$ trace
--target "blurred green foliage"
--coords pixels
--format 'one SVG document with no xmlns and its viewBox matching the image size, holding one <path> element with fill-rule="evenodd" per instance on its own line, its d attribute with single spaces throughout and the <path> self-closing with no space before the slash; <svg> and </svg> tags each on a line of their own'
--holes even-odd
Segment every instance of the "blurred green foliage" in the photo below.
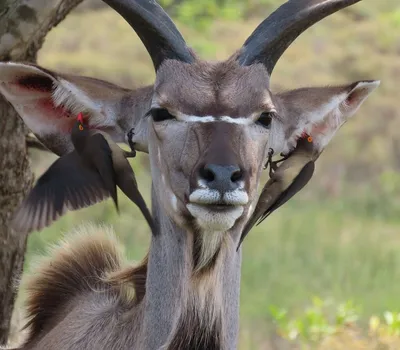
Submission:
<svg viewBox="0 0 400 350">
<path fill-rule="evenodd" d="M 276 326 L 281 338 L 295 341 L 295 347 L 312 345 L 324 349 L 393 349 L 389 347 L 377 347 L 382 342 L 376 338 L 389 337 L 385 344 L 396 341 L 397 320 L 399 311 L 400 279 L 400 111 L 398 85 L 400 78 L 400 5 L 398 0 L 364 1 L 321 22 L 302 35 L 287 51 L 277 66 L 272 77 L 272 90 L 276 91 L 304 86 L 348 83 L 361 79 L 382 79 L 382 84 L 364 104 L 355 117 L 340 130 L 317 163 L 317 171 L 310 184 L 292 200 L 253 230 L 244 243 L 242 276 L 240 349 L 290 349 L 277 340 L 273 331 Z M 108 8 L 92 12 L 79 12 L 72 14 L 49 35 L 39 55 L 39 65 L 67 73 L 88 75 L 107 80 L 126 87 L 134 87 L 154 82 L 154 73 L 148 54 L 127 23 Z M 173 16 L 187 41 L 204 59 L 225 59 L 241 46 L 251 32 L 282 0 L 229 1 L 161 0 Z M 50 244 L 77 225 L 88 221 L 112 225 L 124 245 L 129 259 L 140 260 L 146 252 L 150 237 L 147 227 L 135 206 L 119 192 L 121 216 L 117 216 L 110 200 L 77 212 L 69 213 L 49 228 L 30 235 L 25 270 L 30 271 L 32 261 Z M 150 181 L 147 155 L 140 155 L 131 162 L 137 174 L 138 182 L 146 200 L 150 199 Z M 32 163 L 39 176 L 55 158 L 32 152 Z M 364 346 L 369 340 L 359 336 L 368 332 L 375 331 L 373 347 Z M 346 324 L 356 318 L 358 328 L 349 330 Z M 393 323 L 387 313 L 383 319 L 373 315 L 383 315 L 387 309 L 392 313 Z M 310 298 L 313 294 L 322 299 L 314 299 L 309 307 Z M 338 302 L 325 304 L 327 299 Z"/>
<path fill-rule="evenodd" d="M 400 313 L 386 311 L 380 316 L 372 316 L 369 320 L 368 327 L 360 328 L 359 319 L 358 308 L 351 300 L 344 303 L 338 303 L 331 300 L 323 300 L 315 296 L 312 300 L 311 305 L 306 307 L 303 313 L 297 317 L 290 317 L 287 310 L 276 307 L 270 307 L 270 313 L 279 334 L 297 349 L 339 350 L 343 349 L 394 350 L 399 348 L 400 344 Z"/>
<path fill-rule="evenodd" d="M 301 315 L 292 319 L 288 316 L 288 311 L 274 306 L 270 306 L 270 313 L 274 322 L 276 323 L 278 330 L 283 337 L 293 341 L 298 340 L 307 344 L 311 343 L 316 344 L 325 338 L 334 334 L 344 327 L 354 324 L 358 321 L 358 313 L 353 301 L 348 301 L 344 303 L 337 303 L 331 300 L 323 300 L 317 297 L 313 297 L 311 306 L 308 306 Z"/>
<path fill-rule="evenodd" d="M 269 14 L 284 2 L 281 0 L 207 0 L 198 1 L 194 0 L 160 0 L 159 2 L 167 11 L 170 14 L 183 23 L 193 26 L 204 27 L 216 18 L 220 20 L 241 20 L 253 17 L 259 17 L 261 13 Z M 390 12 L 399 8 L 399 4 L 397 0 L 387 0 L 383 1 L 371 1 L 368 5 L 360 6 L 356 6 L 350 9 L 346 10 L 348 14 L 359 19 L 373 18 L 377 13 L 386 12 Z"/>
</svg>

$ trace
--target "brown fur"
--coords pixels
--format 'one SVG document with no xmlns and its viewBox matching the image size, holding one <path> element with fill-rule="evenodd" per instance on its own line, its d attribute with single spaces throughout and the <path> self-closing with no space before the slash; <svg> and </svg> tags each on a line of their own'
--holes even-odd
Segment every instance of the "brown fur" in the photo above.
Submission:
<svg viewBox="0 0 400 350">
<path fill-rule="evenodd" d="M 148 260 L 148 253 L 140 264 L 136 266 L 128 266 L 124 268 L 114 271 L 108 274 L 104 279 L 105 282 L 110 284 L 114 286 L 122 286 L 127 284 L 131 284 L 135 292 L 135 303 L 140 303 L 143 299 L 145 295 L 146 289 L 146 280 Z"/>
<path fill-rule="evenodd" d="M 167 349 L 172 350 L 219 350 L 224 348 L 223 319 L 223 310 L 221 286 L 225 257 L 228 252 L 233 246 L 232 241 L 229 236 L 223 236 L 222 241 L 211 261 L 199 270 L 197 270 L 195 265 L 190 281 L 190 286 L 187 288 L 189 292 L 187 305 L 184 313 L 181 314 L 180 318 Z"/>
<path fill-rule="evenodd" d="M 74 299 L 96 291 L 114 291 L 126 302 L 139 302 L 143 298 L 145 291 L 145 283 L 147 267 L 147 256 L 140 265 L 135 267 L 131 266 L 124 267 L 115 238 L 107 229 L 92 229 L 86 228 L 71 235 L 59 245 L 52 249 L 51 255 L 43 259 L 24 283 L 24 288 L 27 294 L 26 306 L 28 321 L 24 328 L 28 328 L 29 335 L 25 343 L 27 345 L 37 340 L 60 321 L 68 306 Z M 136 289 L 135 297 L 131 296 Z M 134 288 L 129 288 L 130 284 Z"/>
<path fill-rule="evenodd" d="M 240 66 L 234 59 L 222 62 L 212 62 L 199 60 L 190 65 L 175 61 L 166 61 L 157 74 L 157 78 L 155 86 L 155 91 L 159 98 L 161 106 L 170 110 L 170 112 L 179 111 L 190 115 L 203 116 L 209 115 L 214 116 L 246 117 L 258 110 L 262 112 L 271 109 L 268 73 L 262 65 L 258 65 L 247 67 Z M 173 82 L 170 77 L 174 77 Z"/>
<path fill-rule="evenodd" d="M 118 244 L 114 236 L 108 230 L 91 227 L 77 229 L 76 234 L 71 234 L 51 251 L 50 255 L 39 262 L 30 276 L 23 284 L 28 296 L 26 302 L 26 307 L 29 320 L 25 327 L 30 332 L 23 348 L 34 344 L 68 314 L 75 299 L 81 298 L 90 293 L 97 292 L 114 293 L 127 306 L 126 310 L 131 310 L 141 302 L 145 296 L 148 254 L 139 265 L 124 264 L 118 249 Z M 195 290 L 201 291 L 190 296 L 188 308 L 181 318 L 168 349 L 220 349 L 221 339 L 221 318 L 220 301 L 214 300 L 217 296 L 213 294 L 213 290 L 219 282 L 224 252 L 218 251 L 210 264 L 199 273 L 193 275 L 191 281 Z M 205 305 L 213 305 L 218 309 L 211 309 L 207 306 L 206 319 L 203 315 Z M 227 244 L 222 244 L 225 250 Z"/>
</svg>

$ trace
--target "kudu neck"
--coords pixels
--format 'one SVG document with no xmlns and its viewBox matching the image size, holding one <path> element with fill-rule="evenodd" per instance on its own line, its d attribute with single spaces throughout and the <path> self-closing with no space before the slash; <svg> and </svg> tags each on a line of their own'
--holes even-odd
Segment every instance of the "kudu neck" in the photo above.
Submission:
<svg viewBox="0 0 400 350">
<path fill-rule="evenodd" d="M 193 250 L 193 233 L 187 231 L 177 225 L 160 207 L 153 189 L 152 194 L 153 217 L 160 233 L 152 238 L 149 256 L 145 303 L 144 329 L 146 342 L 142 349 L 155 349 L 167 344 L 171 345 L 165 349 L 180 348 L 180 341 L 185 337 L 195 337 L 191 340 L 186 339 L 184 345 L 191 341 L 195 344 L 205 339 L 204 348 L 233 349 L 237 347 L 239 316 L 239 304 L 241 257 L 241 250 L 236 251 L 236 246 L 228 235 L 225 239 L 213 266 L 198 274 L 194 271 Z M 194 339 L 198 333 L 202 339 Z M 193 328 L 200 328 L 206 325 L 203 330 Z"/>
</svg>

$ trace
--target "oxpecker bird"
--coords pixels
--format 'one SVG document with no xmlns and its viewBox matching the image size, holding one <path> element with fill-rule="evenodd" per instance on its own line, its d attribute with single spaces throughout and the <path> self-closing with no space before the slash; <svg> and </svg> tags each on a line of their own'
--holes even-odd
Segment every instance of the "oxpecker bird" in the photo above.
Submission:
<svg viewBox="0 0 400 350">
<path fill-rule="evenodd" d="M 48 226 L 69 210 L 76 210 L 90 206 L 107 198 L 112 198 L 118 212 L 117 186 L 138 206 L 154 234 L 154 227 L 151 215 L 142 196 L 139 191 L 133 170 L 127 159 L 136 155 L 131 139 L 128 135 L 131 152 L 127 152 L 114 143 L 107 133 L 96 130 L 91 130 L 85 122 L 81 112 L 72 128 L 71 139 L 75 150 L 56 160 L 50 167 L 38 180 L 35 186 L 24 200 L 15 215 L 12 225 L 15 230 L 26 233 L 36 230 L 40 230 Z"/>
<path fill-rule="evenodd" d="M 274 162 L 270 162 L 271 168 L 276 170 L 270 172 L 270 178 L 265 185 L 261 193 L 255 209 L 250 219 L 245 226 L 242 233 L 238 248 L 248 233 L 255 224 L 259 224 L 273 212 L 279 208 L 303 188 L 309 182 L 313 175 L 315 167 L 315 162 L 321 153 L 314 147 L 311 136 L 305 135 L 299 139 L 296 147 L 285 159 L 279 167 L 275 166 Z"/>
<path fill-rule="evenodd" d="M 263 188 L 253 212 L 244 227 L 237 248 L 238 249 L 246 236 L 256 223 L 260 223 L 289 200 L 305 186 L 313 176 L 315 168 L 315 163 L 336 133 L 355 113 L 370 93 L 380 85 L 380 81 L 369 80 L 371 81 L 360 81 L 350 85 L 339 88 L 336 92 L 336 99 L 327 104 L 327 108 L 315 113 L 298 113 L 296 118 L 291 118 L 284 123 L 285 142 L 269 143 L 267 167 L 270 166 L 270 178 Z M 281 150 L 282 159 L 272 162 L 272 157 L 277 150 Z M 282 163 L 278 168 L 277 163 Z M 274 150 L 275 145 L 279 147 Z M 296 106 L 291 107 L 295 110 Z"/>
</svg>

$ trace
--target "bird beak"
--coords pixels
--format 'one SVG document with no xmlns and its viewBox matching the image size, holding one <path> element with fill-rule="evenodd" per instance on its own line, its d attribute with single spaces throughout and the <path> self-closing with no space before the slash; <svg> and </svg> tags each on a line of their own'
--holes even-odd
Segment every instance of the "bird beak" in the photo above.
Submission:
<svg viewBox="0 0 400 350">
<path fill-rule="evenodd" d="M 83 123 L 83 114 L 81 113 L 79 113 L 77 117 L 77 121 L 79 121 L 82 125 Z"/>
</svg>

